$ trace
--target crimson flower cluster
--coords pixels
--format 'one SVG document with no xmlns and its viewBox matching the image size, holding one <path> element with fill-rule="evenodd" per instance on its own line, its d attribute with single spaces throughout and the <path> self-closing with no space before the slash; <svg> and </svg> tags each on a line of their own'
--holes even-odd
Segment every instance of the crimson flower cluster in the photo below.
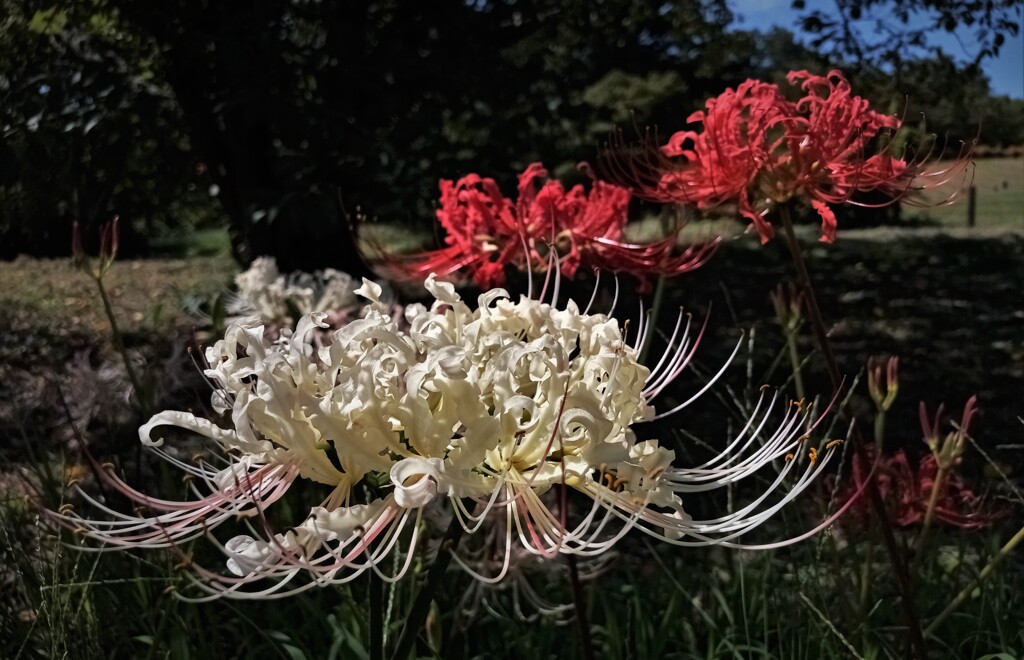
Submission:
<svg viewBox="0 0 1024 660">
<path fill-rule="evenodd" d="M 623 235 L 631 193 L 625 188 L 596 180 L 588 191 L 580 184 L 567 190 L 559 181 L 548 179 L 548 171 L 539 163 L 533 163 L 519 176 L 518 195 L 515 200 L 507 199 L 493 179 L 470 174 L 456 181 L 441 180 L 441 198 L 437 218 L 444 230 L 446 247 L 407 256 L 398 265 L 399 275 L 409 279 L 422 279 L 432 272 L 442 276 L 462 270 L 469 274 L 478 286 L 486 289 L 504 284 L 506 265 L 522 270 L 543 271 L 556 261 L 563 275 L 572 277 L 581 266 L 642 277 L 661 274 L 672 275 L 695 269 L 713 253 L 714 244 L 693 247 L 674 254 L 676 238 L 674 234 L 652 243 L 638 244 L 627 242 Z"/>
<path fill-rule="evenodd" d="M 887 503 L 893 523 L 901 527 L 909 527 L 922 523 L 926 515 L 932 491 L 935 486 L 939 467 L 936 457 L 930 454 L 923 456 L 916 467 L 912 466 L 903 449 L 881 457 L 875 477 L 882 500 Z M 986 510 L 983 499 L 954 472 L 948 472 L 939 484 L 940 491 L 933 514 L 935 520 L 949 526 L 972 530 L 991 526 L 999 517 L 998 512 Z M 870 477 L 874 452 L 872 447 L 865 447 L 865 455 L 854 458 L 851 477 L 837 495 L 837 501 L 846 502 L 862 489 Z M 848 513 L 862 523 L 871 518 L 873 514 L 866 499 L 861 499 Z"/>
<path fill-rule="evenodd" d="M 911 191 L 943 184 L 959 169 L 925 171 L 924 163 L 897 158 L 887 147 L 871 155 L 871 148 L 881 133 L 900 129 L 900 119 L 874 111 L 866 100 L 853 94 L 846 78 L 838 70 L 821 77 L 802 70 L 788 73 L 788 83 L 798 85 L 804 96 L 791 102 L 777 85 L 751 79 L 706 102 L 705 109 L 691 114 L 686 121 L 701 128 L 676 132 L 662 148 L 657 167 L 630 165 L 617 178 L 628 180 L 640 196 L 656 201 L 692 204 L 705 211 L 726 204 L 736 204 L 741 215 L 752 222 L 764 243 L 775 235 L 768 215 L 774 207 L 798 198 L 810 203 L 822 218 L 822 242 L 835 240 L 836 220 L 831 204 L 858 203 L 853 197 L 856 193 L 879 191 L 885 205 L 896 201 Z"/>
</svg>

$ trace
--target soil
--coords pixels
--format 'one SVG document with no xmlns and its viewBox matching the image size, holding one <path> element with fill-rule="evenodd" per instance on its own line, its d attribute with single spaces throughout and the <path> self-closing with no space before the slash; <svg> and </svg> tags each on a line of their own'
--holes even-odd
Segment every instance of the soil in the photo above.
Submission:
<svg viewBox="0 0 1024 660">
<path fill-rule="evenodd" d="M 84 432 L 92 425 L 115 434 L 108 447 L 131 443 L 139 416 L 127 398 L 130 390 L 121 357 L 113 349 L 109 324 L 94 281 L 67 260 L 20 259 L 0 264 L 0 325 L 7 331 L 0 335 L 0 455 L 8 461 L 19 461 L 40 450 L 54 450 L 74 440 L 67 413 Z M 229 286 L 235 266 L 229 259 L 198 259 L 186 260 L 120 261 L 108 272 L 105 281 L 129 355 L 142 373 L 150 376 L 160 404 L 204 388 L 185 351 L 197 322 L 186 311 L 190 297 L 215 294 Z"/>
</svg>

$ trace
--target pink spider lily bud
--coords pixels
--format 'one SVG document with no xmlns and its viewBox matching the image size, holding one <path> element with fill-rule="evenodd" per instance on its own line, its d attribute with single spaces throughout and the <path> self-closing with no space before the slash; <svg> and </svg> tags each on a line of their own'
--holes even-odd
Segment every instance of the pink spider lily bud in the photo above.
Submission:
<svg viewBox="0 0 1024 660">
<path fill-rule="evenodd" d="M 102 225 L 99 232 L 100 246 L 97 266 L 94 268 L 91 260 L 84 250 L 80 225 L 78 221 L 74 221 L 72 231 L 72 262 L 75 267 L 98 279 L 103 277 L 115 261 L 119 242 L 119 216 L 115 215 L 111 221 Z"/>
<path fill-rule="evenodd" d="M 941 403 L 933 417 L 929 417 L 926 405 L 921 401 L 919 408 L 919 415 L 925 442 L 941 468 L 947 469 L 956 464 L 965 451 L 970 427 L 979 411 L 976 396 L 972 396 L 966 403 L 960 422 L 953 431 L 942 436 L 940 432 L 940 424 L 943 408 Z"/>
<path fill-rule="evenodd" d="M 105 224 L 101 229 L 101 242 L 100 259 L 112 262 L 116 257 L 119 245 L 119 216 L 115 215 L 110 222 Z"/>
<path fill-rule="evenodd" d="M 885 361 L 884 380 L 883 384 L 883 369 L 880 359 L 873 358 L 869 360 L 867 368 L 867 378 L 870 395 L 876 406 L 880 411 L 885 412 L 889 410 L 893 404 L 898 393 L 899 382 L 898 377 L 898 357 L 894 356 Z"/>
<path fill-rule="evenodd" d="M 805 96 L 791 103 L 777 86 L 751 79 L 706 102 L 705 109 L 688 116 L 687 123 L 699 125 L 699 129 L 676 132 L 660 150 L 646 144 L 635 154 L 616 143 L 604 155 L 601 170 L 607 177 L 631 188 L 639 197 L 653 201 L 688 204 L 704 210 L 735 204 L 740 216 L 750 221 L 764 243 L 772 238 L 775 231 L 768 217 L 775 207 L 798 199 L 810 205 L 821 216 L 822 242 L 834 242 L 837 225 L 833 204 L 868 205 L 858 200 L 858 193 L 877 191 L 887 198 L 880 205 L 892 204 L 922 190 L 942 186 L 963 173 L 970 154 L 962 154 L 950 168 L 929 168 L 926 157 L 907 161 L 891 152 L 893 141 L 880 138 L 901 128 L 900 119 L 875 112 L 865 99 L 853 95 L 847 79 L 837 70 L 820 77 L 805 71 L 794 71 L 787 75 L 788 83 L 799 86 Z"/>
<path fill-rule="evenodd" d="M 638 244 L 626 241 L 623 236 L 631 194 L 627 189 L 599 181 L 594 182 L 588 192 L 580 184 L 566 190 L 560 182 L 546 179 L 549 172 L 539 163 L 533 163 L 519 176 L 518 195 L 515 200 L 505 198 L 494 180 L 471 173 L 456 182 L 441 180 L 441 204 L 436 217 L 444 230 L 447 247 L 391 259 L 401 278 L 422 280 L 429 272 L 444 276 L 463 271 L 479 286 L 486 289 L 504 284 L 506 267 L 513 267 L 523 271 L 545 271 L 555 262 L 563 275 L 572 278 L 581 267 L 634 275 L 641 279 L 651 275 L 675 275 L 697 268 L 709 258 L 717 245 L 715 241 L 676 252 L 676 232 L 652 243 Z"/>
</svg>

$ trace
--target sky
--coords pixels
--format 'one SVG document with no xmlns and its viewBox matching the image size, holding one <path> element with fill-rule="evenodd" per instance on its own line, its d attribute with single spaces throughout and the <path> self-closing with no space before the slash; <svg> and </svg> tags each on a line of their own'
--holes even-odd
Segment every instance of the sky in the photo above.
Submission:
<svg viewBox="0 0 1024 660">
<path fill-rule="evenodd" d="M 986 58 L 981 66 L 990 79 L 990 87 L 995 94 L 1006 95 L 1016 98 L 1024 98 L 1024 26 L 1016 37 L 1008 36 L 997 58 Z M 798 13 L 791 8 L 791 0 L 727 0 L 737 19 L 737 26 L 743 29 L 755 29 L 762 30 L 777 26 L 799 33 Z M 932 43 L 940 47 L 956 59 L 965 60 L 968 56 L 956 37 L 940 30 L 934 34 Z M 806 0 L 807 8 L 835 11 L 835 4 L 830 0 Z M 960 38 L 969 49 L 975 44 L 970 28 L 958 31 Z"/>
</svg>

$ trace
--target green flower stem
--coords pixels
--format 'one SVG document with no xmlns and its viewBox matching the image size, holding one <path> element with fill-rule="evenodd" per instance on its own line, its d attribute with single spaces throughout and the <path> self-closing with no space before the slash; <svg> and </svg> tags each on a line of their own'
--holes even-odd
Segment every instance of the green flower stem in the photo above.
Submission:
<svg viewBox="0 0 1024 660">
<path fill-rule="evenodd" d="M 111 327 L 112 338 L 115 348 L 122 358 L 128 377 L 136 393 L 136 398 L 141 414 L 145 417 L 151 412 L 148 396 L 142 386 L 142 382 L 131 361 L 124 344 L 123 337 L 118 325 L 111 301 L 104 285 L 102 275 L 94 275 L 93 278 L 96 283 L 103 305 L 105 314 Z"/>
<path fill-rule="evenodd" d="M 443 580 L 444 575 L 451 562 L 453 552 L 464 532 L 463 528 L 457 516 L 453 514 L 450 524 L 442 540 L 433 563 L 427 573 L 426 580 L 417 595 L 410 610 L 392 656 L 392 660 L 407 660 L 423 627 L 435 595 Z"/>
<path fill-rule="evenodd" d="M 867 620 L 868 616 L 873 576 L 873 568 L 874 544 L 869 543 L 862 567 L 859 599 L 858 608 L 858 618 L 860 625 L 860 637 L 862 649 L 866 646 L 865 641 L 868 624 Z M 867 531 L 870 532 L 870 524 Z"/>
<path fill-rule="evenodd" d="M 567 554 L 566 559 L 569 570 L 569 579 L 572 596 L 576 624 L 580 640 L 580 657 L 584 660 L 593 660 L 594 656 L 586 603 L 578 570 L 576 556 L 572 554 Z"/>
<path fill-rule="evenodd" d="M 791 328 L 787 327 L 785 330 L 787 345 L 787 349 L 790 359 L 797 399 L 804 400 L 806 395 L 801 368 L 801 360 L 799 354 L 797 343 L 797 333 L 796 328 Z"/>
<path fill-rule="evenodd" d="M 1022 527 L 995 555 L 972 582 L 964 588 L 928 626 L 924 631 L 924 635 L 932 635 L 936 630 L 952 613 L 969 599 L 974 590 L 980 586 L 998 567 L 1001 563 L 1024 539 L 1024 527 Z"/>
<path fill-rule="evenodd" d="M 371 572 L 369 579 L 369 654 L 370 660 L 383 660 L 384 655 L 384 617 L 383 594 L 383 580 L 376 574 Z"/>
<path fill-rule="evenodd" d="M 911 574 L 913 575 L 920 564 L 924 551 L 925 545 L 932 522 L 942 486 L 949 468 L 940 460 L 939 465 L 935 478 L 933 482 L 925 515 L 922 523 L 922 527 L 914 546 L 914 556 L 911 565 Z"/>
<path fill-rule="evenodd" d="M 663 302 L 666 286 L 667 276 L 663 274 L 658 277 L 654 293 L 648 324 L 652 330 L 658 328 L 656 325 Z M 650 333 L 648 341 L 645 342 L 638 359 L 639 364 L 645 364 L 646 358 L 649 354 L 653 343 L 653 333 Z"/>
<path fill-rule="evenodd" d="M 920 624 L 913 598 L 910 575 L 897 542 L 875 479 L 871 479 L 868 484 L 868 491 L 873 511 L 882 531 L 888 555 L 896 578 L 913 656 L 917 658 L 925 658 L 927 653 Z M 784 204 L 779 206 L 779 213 L 784 229 L 789 250 L 801 284 L 804 290 L 810 318 L 817 342 L 833 385 L 838 391 L 843 384 L 835 355 L 828 339 L 826 327 L 817 302 L 803 255 L 795 234 L 789 207 Z"/>
<path fill-rule="evenodd" d="M 842 378 L 838 367 L 838 363 L 828 339 L 826 327 L 816 299 L 810 277 L 803 254 L 796 237 L 788 205 L 780 205 L 779 210 L 785 231 L 788 247 L 801 285 L 803 289 L 812 325 L 818 345 L 826 364 L 826 368 L 834 387 L 839 388 L 842 382 Z"/>
<path fill-rule="evenodd" d="M 884 445 L 885 423 L 885 410 L 879 409 L 876 414 L 874 422 L 874 437 L 876 449 L 880 452 Z"/>
<path fill-rule="evenodd" d="M 170 602 L 164 603 L 161 609 L 161 616 L 156 630 L 152 638 L 149 651 L 146 656 L 147 660 L 151 660 L 157 657 L 157 653 L 164 650 L 161 643 L 164 632 L 168 622 L 177 607 L 178 599 L 174 598 L 168 594 L 167 598 Z"/>
<path fill-rule="evenodd" d="M 567 553 L 565 557 L 568 569 L 570 590 L 574 608 L 574 617 L 579 638 L 580 657 L 584 660 L 594 660 L 593 645 L 589 624 L 587 603 L 579 574 L 576 555 Z M 560 503 L 561 511 L 567 516 L 569 509 L 569 488 L 563 484 L 560 490 Z M 565 468 L 563 463 L 563 474 Z M 563 519 L 562 524 L 566 524 Z"/>
</svg>

